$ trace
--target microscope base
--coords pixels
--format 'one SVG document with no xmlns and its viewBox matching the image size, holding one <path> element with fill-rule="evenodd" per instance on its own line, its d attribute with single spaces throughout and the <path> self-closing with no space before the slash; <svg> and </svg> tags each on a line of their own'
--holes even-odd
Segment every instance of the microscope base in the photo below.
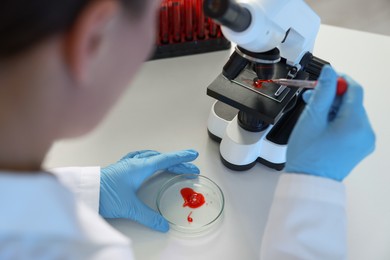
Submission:
<svg viewBox="0 0 390 260">
<path fill-rule="evenodd" d="M 217 101 L 213 104 L 208 121 L 208 131 L 210 138 L 220 143 L 220 151 L 221 159 L 224 165 L 232 170 L 241 171 L 247 170 L 253 167 L 258 162 L 270 168 L 281 170 L 284 168 L 287 144 L 278 144 L 274 143 L 267 138 L 268 133 L 272 130 L 273 126 L 270 126 L 265 130 L 261 132 L 250 132 L 240 127 L 237 121 L 237 116 L 238 110 L 226 104 L 219 101 Z"/>
</svg>

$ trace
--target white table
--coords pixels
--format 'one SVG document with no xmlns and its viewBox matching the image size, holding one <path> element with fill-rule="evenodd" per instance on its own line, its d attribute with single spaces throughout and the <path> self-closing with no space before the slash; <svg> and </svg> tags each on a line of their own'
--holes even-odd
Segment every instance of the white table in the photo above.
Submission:
<svg viewBox="0 0 390 260">
<path fill-rule="evenodd" d="M 261 240 L 274 190 L 280 173 L 259 165 L 246 172 L 233 172 L 222 165 L 219 158 L 219 145 L 209 139 L 206 129 L 206 123 L 213 99 L 206 95 L 206 87 L 220 72 L 229 55 L 228 51 L 146 62 L 137 78 L 104 122 L 91 135 L 75 140 L 58 142 L 50 152 L 45 163 L 46 167 L 100 165 L 104 166 L 116 161 L 129 151 L 152 149 L 164 152 L 181 149 L 194 148 L 201 153 L 195 163 L 200 167 L 202 173 L 217 182 L 224 192 L 226 200 L 224 219 L 219 231 L 212 236 L 194 239 L 180 239 L 170 233 L 162 234 L 150 230 L 136 223 L 125 220 L 111 220 L 111 224 L 132 239 L 137 259 L 241 259 L 250 260 L 258 257 Z M 372 123 L 377 135 L 377 145 L 375 153 L 362 162 L 351 174 L 346 181 L 348 195 L 349 259 L 390 259 L 390 174 L 387 169 L 387 160 L 390 153 L 389 121 L 390 101 L 390 82 L 380 81 L 387 78 L 390 59 L 390 37 L 337 28 L 323 25 L 321 28 L 314 51 L 315 55 L 331 62 L 337 70 L 348 73 L 365 87 L 365 104 Z M 153 206 L 157 187 L 166 176 L 162 175 L 149 181 L 140 191 L 140 196 L 149 204 Z"/>
</svg>

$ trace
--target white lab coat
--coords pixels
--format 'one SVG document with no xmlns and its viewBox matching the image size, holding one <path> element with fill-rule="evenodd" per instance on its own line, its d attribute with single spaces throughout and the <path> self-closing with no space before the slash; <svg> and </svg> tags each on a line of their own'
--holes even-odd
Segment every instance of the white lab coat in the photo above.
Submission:
<svg viewBox="0 0 390 260">
<path fill-rule="evenodd" d="M 0 172 L 0 259 L 48 259 L 84 259 L 134 259 L 130 240 L 111 227 L 96 213 L 98 209 L 100 177 L 100 168 L 73 168 L 59 170 L 57 174 L 63 182 L 62 184 L 58 181 L 57 177 L 48 173 L 36 174 L 8 173 Z M 78 200 L 63 184 L 74 191 Z"/>
<path fill-rule="evenodd" d="M 99 202 L 100 168 L 96 167 L 86 168 L 64 168 L 53 171 L 57 177 L 47 173 L 39 175 L 0 173 L 0 259 L 134 259 L 130 240 L 112 228 L 97 214 Z M 261 255 L 262 260 L 346 259 L 346 248 L 345 197 L 343 184 L 322 178 L 296 174 L 283 174 L 279 181 L 262 244 Z M 70 192 L 64 186 L 73 191 L 77 198 Z"/>
<path fill-rule="evenodd" d="M 340 182 L 334 181 L 329 179 L 301 174 L 292 174 L 288 173 L 281 176 L 276 189 L 263 240 L 261 250 L 261 260 L 342 260 L 347 259 L 347 251 L 345 197 L 345 186 Z"/>
</svg>

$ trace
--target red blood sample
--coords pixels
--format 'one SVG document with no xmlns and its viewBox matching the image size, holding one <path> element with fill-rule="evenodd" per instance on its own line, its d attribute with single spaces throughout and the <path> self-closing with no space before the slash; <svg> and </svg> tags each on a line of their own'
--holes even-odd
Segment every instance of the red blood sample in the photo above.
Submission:
<svg viewBox="0 0 390 260">
<path fill-rule="evenodd" d="M 172 6 L 173 12 L 172 16 L 173 22 L 173 38 L 175 42 L 180 42 L 181 40 L 181 1 L 179 0 L 172 2 Z"/>
<path fill-rule="evenodd" d="M 192 211 L 191 211 L 188 216 L 187 219 L 189 223 L 193 222 L 193 220 L 191 216 L 192 215 Z"/>
<path fill-rule="evenodd" d="M 262 88 L 264 82 L 265 83 L 271 83 L 274 81 L 270 80 L 261 80 L 259 79 L 253 82 L 253 86 L 257 88 Z"/>
<path fill-rule="evenodd" d="M 193 16 L 193 0 L 185 0 L 184 5 L 185 3 L 185 28 L 186 40 L 192 40 L 193 38 Z"/>
<path fill-rule="evenodd" d="M 205 199 L 203 195 L 203 194 L 195 192 L 193 189 L 189 188 L 185 188 L 181 189 L 181 194 L 184 200 L 183 208 L 187 206 L 191 208 L 198 208 L 204 204 L 205 203 Z"/>
<path fill-rule="evenodd" d="M 203 0 L 197 0 L 196 10 L 197 16 L 197 28 L 198 38 L 203 39 L 205 36 L 205 16 L 203 10 Z"/>
<path fill-rule="evenodd" d="M 168 4 L 167 0 L 164 0 L 161 5 L 160 10 L 160 38 L 162 43 L 168 43 L 169 41 L 169 21 L 168 8 Z"/>
<path fill-rule="evenodd" d="M 256 88 L 262 88 L 262 84 L 264 83 L 258 80 L 257 80 L 253 82 L 253 86 Z"/>
<path fill-rule="evenodd" d="M 209 36 L 212 37 L 216 37 L 218 32 L 218 27 L 216 23 L 210 18 L 208 19 L 209 21 Z"/>
</svg>

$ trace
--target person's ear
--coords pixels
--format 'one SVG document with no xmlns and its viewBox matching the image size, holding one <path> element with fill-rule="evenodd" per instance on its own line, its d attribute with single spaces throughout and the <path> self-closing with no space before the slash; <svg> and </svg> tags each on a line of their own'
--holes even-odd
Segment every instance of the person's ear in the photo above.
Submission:
<svg viewBox="0 0 390 260">
<path fill-rule="evenodd" d="M 77 82 L 81 83 L 87 79 L 89 66 L 92 64 L 96 54 L 100 47 L 103 38 L 107 32 L 107 26 L 111 19 L 118 13 L 119 7 L 118 1 L 112 0 L 104 0 L 100 1 L 93 1 L 84 8 L 78 16 L 70 29 L 65 36 L 65 61 L 72 78 Z"/>
</svg>

